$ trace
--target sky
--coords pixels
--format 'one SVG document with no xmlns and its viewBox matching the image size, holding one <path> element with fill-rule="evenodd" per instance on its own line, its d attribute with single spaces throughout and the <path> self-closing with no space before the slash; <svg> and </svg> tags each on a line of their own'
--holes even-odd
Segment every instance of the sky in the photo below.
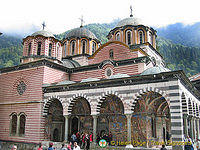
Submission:
<svg viewBox="0 0 200 150">
<path fill-rule="evenodd" d="M 200 22 L 200 0 L 97 0 L 32 0 L 0 0 L 0 32 L 7 33 L 25 33 L 30 34 L 37 30 L 41 30 L 43 21 L 45 21 L 46 25 L 46 30 L 50 31 L 55 34 L 62 33 L 70 29 L 75 28 L 80 26 L 80 19 L 83 15 L 84 24 L 97 23 L 109 23 L 116 19 L 122 19 L 130 16 L 130 4 L 133 8 L 133 16 L 141 20 L 142 24 L 151 26 L 156 27 L 160 27 L 179 22 L 186 24 L 192 24 L 196 22 Z"/>
</svg>

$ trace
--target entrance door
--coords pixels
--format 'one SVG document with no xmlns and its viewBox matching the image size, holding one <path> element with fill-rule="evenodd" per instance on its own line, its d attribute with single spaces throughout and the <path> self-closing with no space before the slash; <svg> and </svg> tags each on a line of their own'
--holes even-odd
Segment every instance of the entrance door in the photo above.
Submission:
<svg viewBox="0 0 200 150">
<path fill-rule="evenodd" d="M 75 133 L 75 135 L 78 131 L 78 119 L 79 118 L 75 117 L 72 119 L 71 130 L 71 134 Z"/>
<path fill-rule="evenodd" d="M 53 141 L 58 142 L 59 140 L 59 132 L 57 128 L 55 130 L 54 128 L 53 137 Z"/>
</svg>

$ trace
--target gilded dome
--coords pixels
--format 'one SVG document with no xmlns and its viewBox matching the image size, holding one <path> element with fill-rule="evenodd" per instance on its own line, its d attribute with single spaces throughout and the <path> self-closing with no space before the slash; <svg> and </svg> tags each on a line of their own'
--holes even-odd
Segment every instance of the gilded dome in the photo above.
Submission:
<svg viewBox="0 0 200 150">
<path fill-rule="evenodd" d="M 54 37 L 55 38 L 55 36 L 53 35 L 54 34 L 48 31 L 42 30 L 40 31 L 38 31 L 32 34 L 31 36 L 34 36 L 41 35 L 45 37 Z"/>
<path fill-rule="evenodd" d="M 80 38 L 87 37 L 85 38 L 97 39 L 98 40 L 96 36 L 93 34 L 95 33 L 93 33 L 89 30 L 84 27 L 79 27 L 81 28 L 76 28 L 71 30 L 70 32 L 66 34 L 66 38 L 71 38 L 75 37 L 78 38 L 76 37 Z"/>
<path fill-rule="evenodd" d="M 116 27 L 120 27 L 128 25 L 138 25 L 139 23 L 138 19 L 137 19 L 133 17 L 128 17 L 130 18 L 126 18 L 118 22 L 118 25 L 117 23 Z"/>
<path fill-rule="evenodd" d="M 154 74 L 158 74 L 164 72 L 169 72 L 170 70 L 162 66 L 155 66 L 150 68 L 149 68 L 142 72 L 141 75 L 147 75 Z"/>
</svg>

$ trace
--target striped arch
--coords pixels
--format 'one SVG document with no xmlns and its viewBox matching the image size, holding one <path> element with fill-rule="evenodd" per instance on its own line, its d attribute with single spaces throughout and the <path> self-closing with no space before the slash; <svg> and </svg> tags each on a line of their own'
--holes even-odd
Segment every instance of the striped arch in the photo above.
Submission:
<svg viewBox="0 0 200 150">
<path fill-rule="evenodd" d="M 199 110 L 197 102 L 196 105 L 196 116 L 199 117 Z"/>
<path fill-rule="evenodd" d="M 191 99 L 189 97 L 188 101 L 188 105 L 189 115 L 193 115 L 193 109 Z"/>
<path fill-rule="evenodd" d="M 51 97 L 47 100 L 45 100 L 43 107 L 43 114 L 45 117 L 48 113 L 49 108 L 52 103 L 55 99 L 59 100 L 62 105 L 64 111 L 63 100 L 61 99 L 57 96 L 53 96 Z"/>
<path fill-rule="evenodd" d="M 195 103 L 193 100 L 192 104 L 193 110 L 193 115 L 196 116 L 196 112 Z"/>
<path fill-rule="evenodd" d="M 100 111 L 102 104 L 106 98 L 112 95 L 116 96 L 118 99 L 119 97 L 119 99 L 122 103 L 124 109 L 123 112 L 125 115 L 125 111 L 129 110 L 130 105 L 128 105 L 130 104 L 124 101 L 122 96 L 116 92 L 114 91 L 108 91 L 104 93 L 103 93 L 101 97 L 96 101 L 98 101 L 97 105 L 96 110 L 95 110 L 97 114 L 100 114 Z"/>
<path fill-rule="evenodd" d="M 133 96 L 134 100 L 134 101 L 131 106 L 132 109 L 131 109 L 133 113 L 135 108 L 135 104 L 136 104 L 138 99 L 144 94 L 148 92 L 153 92 L 158 93 L 163 97 L 164 97 L 167 102 L 168 105 L 170 105 L 170 101 L 168 96 L 166 95 L 168 95 L 166 91 L 163 91 L 157 88 L 152 87 L 149 87 L 142 89 Z M 161 106 L 166 104 L 167 103 L 161 103 L 163 104 L 159 107 L 163 107 Z"/>
<path fill-rule="evenodd" d="M 83 99 L 87 102 L 90 108 L 90 115 L 92 111 L 91 104 L 91 100 L 89 100 L 89 99 L 85 94 L 84 96 L 81 92 L 81 94 L 77 94 L 72 97 L 69 101 L 69 104 L 67 109 L 64 110 L 68 112 L 65 113 L 70 114 L 72 113 L 72 109 L 74 105 L 77 100 L 82 98 Z"/>
<path fill-rule="evenodd" d="M 188 110 L 186 98 L 185 93 L 182 93 L 181 97 L 182 109 L 183 114 L 188 114 Z"/>
</svg>

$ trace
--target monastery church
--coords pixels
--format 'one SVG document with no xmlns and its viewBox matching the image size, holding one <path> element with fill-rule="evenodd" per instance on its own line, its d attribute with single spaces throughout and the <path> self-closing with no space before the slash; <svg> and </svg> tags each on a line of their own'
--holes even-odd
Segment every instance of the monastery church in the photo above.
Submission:
<svg viewBox="0 0 200 150">
<path fill-rule="evenodd" d="M 182 70 L 172 71 L 166 68 L 162 55 L 156 50 L 156 42 L 157 32 L 153 28 L 143 25 L 131 14 L 129 17 L 122 20 L 107 34 L 108 42 L 104 44 L 90 31 L 83 26 L 74 29 L 69 32 L 62 41 L 56 39 L 52 33 L 45 30 L 38 31 L 28 36 L 23 39 L 23 54 L 20 65 L 0 69 L 0 145 L 11 142 L 23 144 L 38 144 L 45 141 L 61 142 L 68 141 L 72 134 L 78 132 L 93 133 L 93 142 L 95 145 L 97 136 L 106 133 L 112 133 L 112 140 L 115 146 L 119 146 L 118 141 L 131 142 L 132 147 L 137 147 L 133 141 L 148 141 L 165 142 L 169 141 L 180 142 L 184 142 L 185 138 L 190 137 L 196 144 L 200 136 L 200 92 L 188 78 Z M 176 144 L 172 146 L 173 150 L 183 150 L 184 146 Z M 147 142 L 141 146 L 151 148 L 156 146 L 153 143 Z"/>
</svg>

